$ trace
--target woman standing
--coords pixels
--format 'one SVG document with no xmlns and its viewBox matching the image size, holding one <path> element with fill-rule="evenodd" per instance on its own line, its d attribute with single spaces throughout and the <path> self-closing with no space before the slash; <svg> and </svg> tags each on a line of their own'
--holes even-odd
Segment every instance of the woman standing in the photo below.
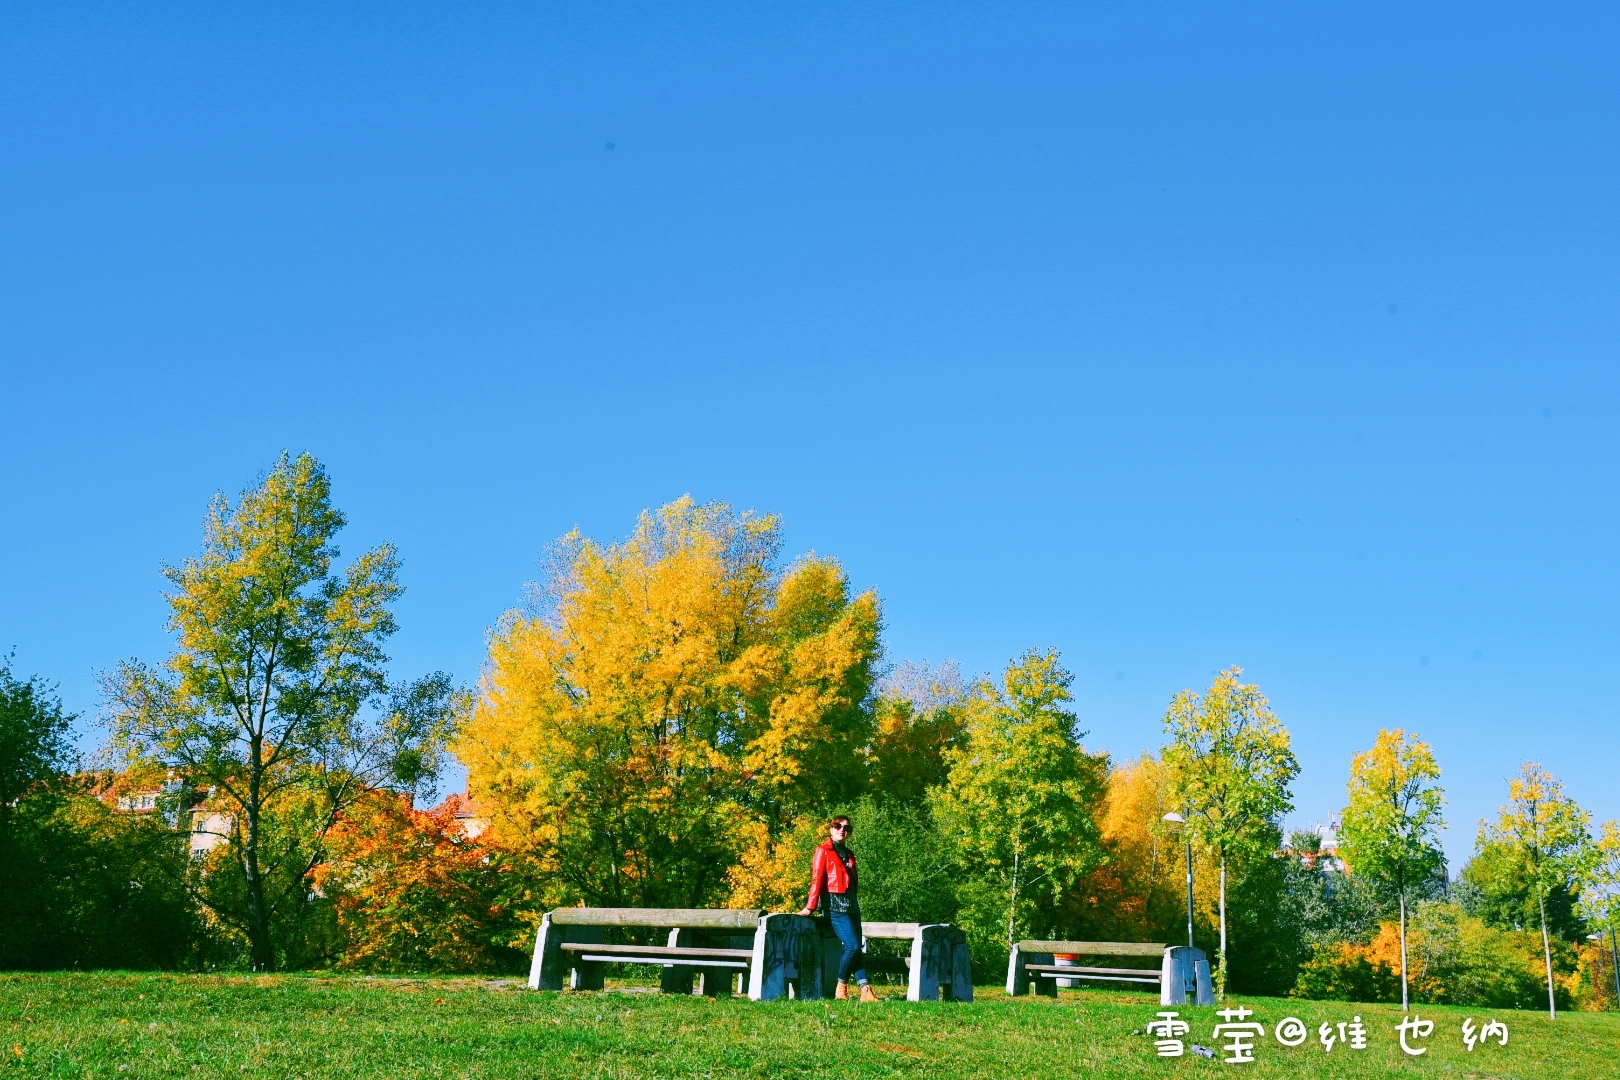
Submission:
<svg viewBox="0 0 1620 1080">
<path fill-rule="evenodd" d="M 878 1000 L 870 985 L 864 962 L 862 926 L 857 894 L 858 878 L 855 855 L 846 845 L 852 830 L 848 817 L 837 816 L 829 824 L 829 839 L 816 849 L 813 860 L 809 897 L 800 914 L 809 917 L 824 900 L 834 931 L 843 947 L 835 993 L 836 1000 L 848 999 L 848 981 L 852 972 L 860 987 L 860 1001 L 869 1002 Z"/>
</svg>

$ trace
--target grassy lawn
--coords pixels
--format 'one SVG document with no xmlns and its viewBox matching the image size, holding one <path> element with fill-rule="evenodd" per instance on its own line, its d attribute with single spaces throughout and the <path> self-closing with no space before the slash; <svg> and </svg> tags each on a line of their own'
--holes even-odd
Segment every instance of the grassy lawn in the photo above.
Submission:
<svg viewBox="0 0 1620 1080">
<path fill-rule="evenodd" d="M 1158 1009 L 1146 994 L 1066 990 L 1060 1000 L 1012 1000 L 988 988 L 974 1005 L 912 1004 L 892 999 L 872 1005 L 674 998 L 622 986 L 604 993 L 533 994 L 515 980 L 53 974 L 0 976 L 0 1027 L 7 1076 L 140 1077 L 232 1076 L 417 1078 L 901 1076 L 1000 1077 L 1165 1077 L 1226 1075 L 1233 1066 L 1191 1055 L 1163 1061 L 1141 1030 Z M 1620 1077 L 1620 1015 L 1569 1014 L 1552 1023 L 1542 1014 L 1422 1007 L 1418 1015 L 1436 1022 L 1422 1058 L 1406 1057 L 1395 1041 L 1399 1010 L 1384 1006 L 1240 998 L 1267 1027 L 1249 1073 L 1301 1077 L 1542 1077 L 1569 1080 Z M 1370 1029 L 1368 1049 L 1323 1051 L 1315 1036 L 1317 1025 L 1359 1015 Z M 1510 1043 L 1464 1050 L 1459 1029 L 1466 1017 L 1505 1020 Z M 1273 1023 L 1290 1014 L 1310 1025 L 1310 1040 L 1290 1050 L 1273 1039 Z M 1186 1040 L 1218 1049 L 1212 1009 L 1182 1009 L 1194 1028 Z"/>
</svg>

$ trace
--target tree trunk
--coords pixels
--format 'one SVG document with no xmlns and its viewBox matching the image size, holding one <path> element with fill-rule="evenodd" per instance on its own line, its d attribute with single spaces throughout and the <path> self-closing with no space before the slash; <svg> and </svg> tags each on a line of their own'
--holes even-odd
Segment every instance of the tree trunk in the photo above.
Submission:
<svg viewBox="0 0 1620 1080">
<path fill-rule="evenodd" d="M 259 828 L 258 813 L 249 810 L 243 858 L 247 889 L 247 917 L 252 968 L 256 971 L 270 971 L 275 963 L 263 878 L 259 864 L 258 837 Z"/>
<path fill-rule="evenodd" d="M 1226 996 L 1227 976 L 1227 943 L 1226 890 L 1227 872 L 1226 859 L 1223 851 L 1221 859 L 1219 890 L 1220 928 L 1220 962 L 1218 982 L 1218 991 L 1220 999 L 1224 1001 Z"/>
<path fill-rule="evenodd" d="M 1556 1009 L 1554 991 L 1553 975 L 1550 956 L 1550 941 L 1547 928 L 1544 897 L 1538 892 L 1538 902 L 1543 940 L 1549 1003 L 1549 1018 L 1556 1020 Z"/>
<path fill-rule="evenodd" d="M 264 759 L 263 744 L 259 733 L 254 733 L 249 741 L 247 800 L 243 807 L 247 820 L 243 857 L 247 891 L 248 932 L 252 966 L 255 971 L 269 972 L 274 967 L 274 953 L 265 885 L 259 858 L 263 807 Z M 262 732 L 262 712 L 259 726 Z"/>
<path fill-rule="evenodd" d="M 1019 866 L 1020 858 L 1019 853 L 1015 851 L 1014 863 L 1009 904 L 1009 912 L 1007 945 L 1010 953 L 1014 945 L 1016 900 L 1018 890 Z"/>
<path fill-rule="evenodd" d="M 1404 888 L 1399 893 L 1400 913 L 1400 921 L 1399 925 L 1401 958 L 1402 1002 L 1403 1012 L 1409 1012 L 1409 982 L 1406 925 L 1406 915 L 1404 901 Z"/>
</svg>

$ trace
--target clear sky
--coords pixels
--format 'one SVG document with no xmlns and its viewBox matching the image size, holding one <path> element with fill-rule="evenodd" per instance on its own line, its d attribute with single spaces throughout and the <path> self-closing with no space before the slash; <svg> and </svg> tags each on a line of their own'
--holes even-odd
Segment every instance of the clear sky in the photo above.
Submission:
<svg viewBox="0 0 1620 1080">
<path fill-rule="evenodd" d="M 0 646 L 93 717 L 97 669 L 166 653 L 159 565 L 196 552 L 208 496 L 249 486 L 282 449 L 313 451 L 333 472 L 349 553 L 392 539 L 405 559 L 396 669 L 477 678 L 487 629 L 538 573 L 540 551 L 568 528 L 622 537 L 640 510 L 686 494 L 782 514 L 790 550 L 833 554 L 884 599 L 889 655 L 991 671 L 1030 645 L 1062 649 L 1092 746 L 1129 756 L 1158 745 L 1170 695 L 1236 663 L 1268 693 L 1301 755 L 1296 825 L 1326 819 L 1341 805 L 1349 757 L 1390 724 L 1431 739 L 1445 773 L 1455 859 L 1523 760 L 1540 759 L 1600 818 L 1620 816 L 1616 508 L 1620 399 L 1620 10 L 1609 4 L 762 3 L 384 4 L 6 4 L 0 11 L 0 353 L 5 521 L 0 533 Z"/>
</svg>

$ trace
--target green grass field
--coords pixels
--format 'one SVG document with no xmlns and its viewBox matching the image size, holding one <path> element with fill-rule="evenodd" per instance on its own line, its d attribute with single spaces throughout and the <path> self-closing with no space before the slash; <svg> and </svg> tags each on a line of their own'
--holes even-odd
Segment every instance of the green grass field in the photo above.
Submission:
<svg viewBox="0 0 1620 1080">
<path fill-rule="evenodd" d="M 1563 1080 L 1620 1077 L 1620 1015 L 1570 1014 L 1553 1023 L 1539 1014 L 1422 1007 L 1419 1014 L 1436 1022 L 1424 1057 L 1406 1057 L 1395 1040 L 1400 1011 L 1385 1006 L 1240 998 L 1267 1027 L 1254 1064 L 1236 1067 L 1194 1056 L 1160 1060 L 1142 1029 L 1159 1009 L 1149 995 L 1067 990 L 1059 1000 L 1013 1000 L 987 989 L 973 1005 L 913 1004 L 891 999 L 872 1005 L 674 998 L 625 987 L 597 993 L 531 993 L 516 980 L 74 974 L 0 975 L 0 1011 L 7 1075 L 133 1078 L 220 1076 L 429 1078 L 540 1077 L 1164 1077 L 1229 1075 L 1235 1067 L 1257 1075 L 1309 1077 L 1542 1077 Z M 1314 1034 L 1318 1023 L 1351 1019 L 1358 1012 L 1369 1028 L 1369 1049 L 1323 1051 Z M 1459 1028 L 1468 1017 L 1504 1019 L 1510 1030 L 1509 1044 L 1464 1051 Z M 1306 1045 L 1287 1050 L 1273 1038 L 1273 1023 L 1291 1014 L 1313 1031 Z M 1188 1041 L 1216 1048 L 1213 1009 L 1183 1009 L 1193 1028 Z"/>
</svg>

